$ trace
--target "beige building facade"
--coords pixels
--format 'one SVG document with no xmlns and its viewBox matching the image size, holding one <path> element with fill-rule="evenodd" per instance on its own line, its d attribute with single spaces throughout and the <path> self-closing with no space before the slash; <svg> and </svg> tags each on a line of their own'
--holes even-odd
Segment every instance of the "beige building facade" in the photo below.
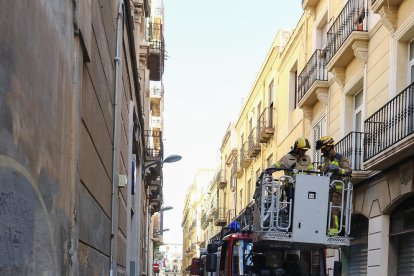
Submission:
<svg viewBox="0 0 414 276">
<path fill-rule="evenodd" d="M 414 201 L 413 184 L 414 162 L 414 66 L 414 1 L 410 0 L 354 0 L 344 1 L 322 0 L 303 0 L 302 5 L 304 12 L 293 31 L 279 31 L 248 94 L 245 102 L 234 125 L 227 130 L 221 146 L 222 161 L 221 170 L 226 169 L 226 184 L 210 186 L 210 201 L 216 201 L 226 215 L 225 225 L 242 213 L 251 202 L 257 178 L 262 170 L 275 162 L 288 152 L 296 139 L 304 134 L 309 139 L 313 148 L 308 151 L 316 167 L 323 160 L 319 152 L 315 151 L 315 143 L 321 136 L 328 135 L 334 137 L 336 150 L 350 160 L 353 170 L 354 189 L 352 227 L 351 234 L 354 238 L 349 248 L 338 251 L 327 251 L 327 268 L 333 268 L 333 262 L 342 256 L 344 275 L 410 275 L 414 273 L 410 264 L 414 256 L 411 249 L 414 245 Z M 214 221 L 213 210 L 207 205 L 205 209 L 206 217 L 202 225 L 206 230 Z M 312 272 L 316 273 L 320 267 L 312 260 Z M 205 240 L 213 238 L 218 232 L 206 235 Z"/>
</svg>

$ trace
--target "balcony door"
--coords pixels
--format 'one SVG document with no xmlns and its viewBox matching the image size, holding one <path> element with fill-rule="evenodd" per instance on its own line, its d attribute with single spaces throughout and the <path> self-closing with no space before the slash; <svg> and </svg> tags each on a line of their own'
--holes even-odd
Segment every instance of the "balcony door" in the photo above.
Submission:
<svg viewBox="0 0 414 276">
<path fill-rule="evenodd" d="M 410 84 L 414 82 L 414 40 L 410 42 L 409 49 L 409 68 Z"/>
<path fill-rule="evenodd" d="M 362 115 L 363 107 L 363 90 L 361 90 L 354 96 L 353 125 L 353 130 L 355 133 L 352 140 L 352 150 L 351 165 L 353 170 L 360 167 L 356 164 L 362 164 L 362 160 L 363 145 L 362 141 L 363 137 L 362 138 L 363 126 L 363 113 Z"/>
</svg>

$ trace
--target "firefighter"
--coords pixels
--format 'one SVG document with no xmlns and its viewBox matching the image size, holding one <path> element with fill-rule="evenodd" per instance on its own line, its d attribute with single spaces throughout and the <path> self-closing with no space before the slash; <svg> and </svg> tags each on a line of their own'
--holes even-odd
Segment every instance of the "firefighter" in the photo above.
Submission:
<svg viewBox="0 0 414 276">
<path fill-rule="evenodd" d="M 323 163 L 320 168 L 320 171 L 324 173 L 334 173 L 330 180 L 345 180 L 345 175 L 351 175 L 352 169 L 347 158 L 336 152 L 334 148 L 335 143 L 332 137 L 328 136 L 322 136 L 316 143 L 316 149 L 321 151 L 322 155 L 324 159 Z M 339 227 L 340 215 L 340 211 L 338 208 L 334 208 L 331 212 L 331 224 L 328 233 L 330 235 L 338 235 L 340 231 Z M 341 206 L 342 202 L 342 191 L 343 189 L 342 184 L 337 184 L 333 187 L 331 187 L 330 195 L 330 199 L 334 206 Z M 338 174 L 343 175 L 338 177 Z"/>
<path fill-rule="evenodd" d="M 307 150 L 310 149 L 310 145 L 309 140 L 303 136 L 298 138 L 295 142 L 293 147 L 292 147 L 290 152 L 285 155 L 277 162 L 273 165 L 277 168 L 286 169 L 309 170 L 313 170 L 313 166 L 310 157 L 306 153 Z M 288 174 L 290 173 L 285 173 Z"/>
<path fill-rule="evenodd" d="M 282 169 L 312 170 L 313 170 L 313 166 L 310 157 L 306 153 L 307 150 L 310 149 L 310 145 L 309 141 L 306 137 L 302 136 L 297 139 L 294 144 L 290 152 L 283 156 L 279 161 L 274 164 L 274 167 Z M 293 183 L 287 182 L 289 183 L 285 183 L 284 188 L 287 200 L 293 199 L 294 195 L 294 188 Z M 285 171 L 285 175 L 294 177 L 294 173 L 291 171 Z"/>
</svg>

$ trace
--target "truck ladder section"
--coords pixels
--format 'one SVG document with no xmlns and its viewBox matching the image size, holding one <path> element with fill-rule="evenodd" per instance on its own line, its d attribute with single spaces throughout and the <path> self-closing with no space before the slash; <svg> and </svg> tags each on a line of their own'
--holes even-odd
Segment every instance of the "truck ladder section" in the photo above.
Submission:
<svg viewBox="0 0 414 276">
<path fill-rule="evenodd" d="M 295 214 L 295 205 L 300 203 L 295 201 L 286 194 L 286 187 L 294 187 L 299 184 L 302 188 L 307 187 L 305 181 L 308 178 L 301 177 L 300 183 L 295 183 L 296 180 L 290 176 L 285 175 L 278 178 L 274 179 L 271 171 L 266 170 L 261 174 L 260 187 L 260 199 L 257 205 L 260 209 L 260 229 L 257 229 L 261 240 L 266 240 L 287 243 L 291 243 L 295 248 L 295 243 L 310 246 L 320 247 L 321 246 L 335 248 L 349 245 L 349 237 L 351 225 L 351 208 L 353 192 L 353 187 L 350 181 L 333 180 L 330 184 L 328 177 L 332 174 L 322 174 L 314 172 L 308 172 L 321 179 L 320 183 L 325 183 L 320 185 L 318 178 L 314 186 L 325 191 L 325 201 L 322 201 L 319 212 L 326 215 L 326 222 L 322 224 L 326 232 L 319 231 L 319 236 L 314 239 L 311 234 L 308 240 L 303 241 L 303 232 L 295 234 L 293 224 L 298 222 L 296 217 L 301 214 Z M 329 190 L 339 186 L 342 186 L 341 203 L 339 206 L 334 205 L 328 198 Z M 330 229 L 333 212 L 338 213 L 338 226 L 337 230 Z M 309 187 L 311 195 L 313 190 Z"/>
<path fill-rule="evenodd" d="M 262 231 L 266 233 L 266 236 L 272 236 L 268 239 L 275 239 L 283 241 L 291 241 L 291 236 L 289 229 L 291 228 L 292 218 L 292 199 L 288 199 L 283 192 L 283 187 L 286 185 L 293 185 L 294 181 L 292 177 L 288 176 L 283 176 L 278 179 L 274 179 L 271 174 L 264 173 L 262 176 L 261 187 L 260 217 L 260 226 Z"/>
<path fill-rule="evenodd" d="M 352 211 L 351 207 L 353 195 L 353 187 L 352 183 L 348 181 L 346 182 L 338 180 L 333 180 L 330 185 L 331 189 L 333 189 L 338 185 L 342 186 L 341 199 L 341 205 L 337 206 L 335 204 L 334 206 L 332 200 L 329 204 L 328 227 L 328 229 L 332 222 L 332 212 L 336 209 L 340 211 L 340 215 L 339 224 L 338 230 L 330 230 L 331 234 L 332 232 L 336 235 L 329 236 L 328 241 L 334 244 L 337 243 L 341 243 L 343 238 L 348 238 L 351 228 L 351 217 Z M 344 237 L 338 235 L 342 232 L 344 235 Z"/>
</svg>

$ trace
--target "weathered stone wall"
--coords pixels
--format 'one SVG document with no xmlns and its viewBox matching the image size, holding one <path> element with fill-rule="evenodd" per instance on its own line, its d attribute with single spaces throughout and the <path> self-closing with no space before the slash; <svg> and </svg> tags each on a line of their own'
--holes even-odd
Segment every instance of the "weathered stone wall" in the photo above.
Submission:
<svg viewBox="0 0 414 276">
<path fill-rule="evenodd" d="M 72 83 L 74 34 L 72 12 L 72 2 L 68 0 L 52 1 L 30 1 L 2 1 L 0 11 L 0 36 L 2 37 L 0 45 L 0 92 L 0 275 L 61 275 L 66 274 L 70 247 L 70 220 L 73 207 L 70 202 L 73 184 L 70 174 L 72 145 L 70 140 L 71 136 L 71 107 L 74 93 Z"/>
<path fill-rule="evenodd" d="M 76 0 L 26 1 L 3 1 L 0 5 L 0 96 L 0 275 L 108 275 L 110 258 L 112 156 L 114 110 L 114 67 L 116 27 L 118 0 L 100 0 L 80 1 Z M 135 102 L 136 93 L 130 48 L 126 27 L 124 23 L 120 93 L 121 112 L 118 174 L 128 174 L 130 158 L 128 148 L 129 112 L 137 113 L 137 103 L 134 109 L 129 110 L 129 101 Z M 117 248 L 118 274 L 126 274 L 127 215 L 127 189 L 120 189 L 118 195 Z"/>
</svg>

